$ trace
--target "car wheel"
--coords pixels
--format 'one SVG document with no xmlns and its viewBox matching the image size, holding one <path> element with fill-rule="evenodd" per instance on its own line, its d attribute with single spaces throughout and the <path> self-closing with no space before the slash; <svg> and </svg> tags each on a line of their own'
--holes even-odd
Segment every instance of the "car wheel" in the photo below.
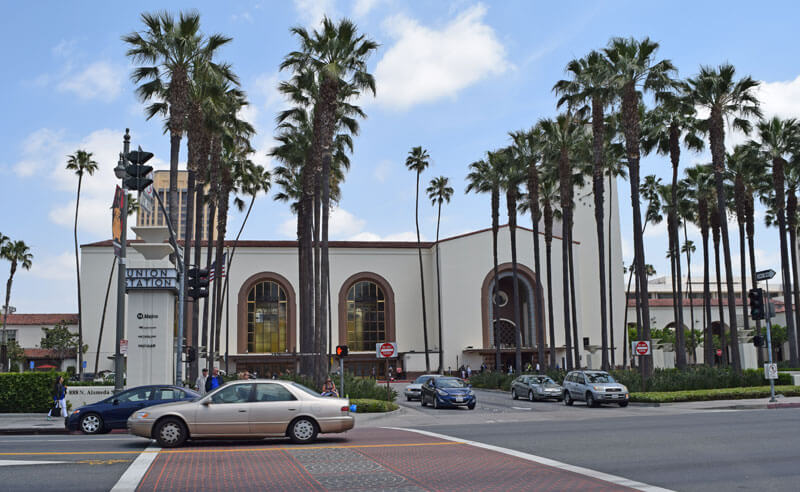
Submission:
<svg viewBox="0 0 800 492">
<path fill-rule="evenodd" d="M 438 404 L 438 400 L 434 395 L 433 400 L 433 405 L 434 409 L 439 409 L 440 407 L 439 402 Z"/>
<path fill-rule="evenodd" d="M 563 400 L 565 405 L 568 406 L 572 406 L 574 402 L 571 397 L 568 391 L 565 391 L 564 394 Z"/>
<path fill-rule="evenodd" d="M 88 413 L 81 418 L 80 423 L 80 428 L 83 433 L 88 434 L 97 434 L 102 433 L 104 428 L 104 424 L 102 418 L 98 414 L 92 413 Z"/>
<path fill-rule="evenodd" d="M 187 438 L 187 432 L 183 422 L 176 418 L 166 418 L 158 423 L 155 430 L 155 438 L 161 447 L 170 448 L 181 446 Z"/>
<path fill-rule="evenodd" d="M 424 395 L 421 395 L 420 400 L 421 406 L 425 407 L 427 404 Z"/>
<path fill-rule="evenodd" d="M 627 407 L 629 402 L 627 401 L 622 401 L 618 403 L 620 407 Z"/>
<path fill-rule="evenodd" d="M 516 393 L 515 389 L 512 388 L 511 393 L 512 399 L 517 401 L 518 397 Z"/>
<path fill-rule="evenodd" d="M 412 402 L 412 398 L 408 396 L 406 398 L 408 399 L 406 400 L 410 402 L 411 400 Z"/>
<path fill-rule="evenodd" d="M 587 392 L 586 395 L 586 403 L 587 407 L 595 407 L 598 405 L 597 404 L 593 395 L 591 392 Z"/>
<path fill-rule="evenodd" d="M 529 401 L 534 402 L 537 400 L 535 393 L 531 390 L 528 393 L 528 397 Z"/>
<path fill-rule="evenodd" d="M 290 424 L 289 436 L 294 443 L 303 444 L 313 442 L 318 434 L 317 425 L 313 420 L 305 417 L 301 417 Z"/>
<path fill-rule="evenodd" d="M 468 403 L 467 408 L 470 410 L 474 410 L 477 403 L 473 402 L 469 404 Z"/>
</svg>

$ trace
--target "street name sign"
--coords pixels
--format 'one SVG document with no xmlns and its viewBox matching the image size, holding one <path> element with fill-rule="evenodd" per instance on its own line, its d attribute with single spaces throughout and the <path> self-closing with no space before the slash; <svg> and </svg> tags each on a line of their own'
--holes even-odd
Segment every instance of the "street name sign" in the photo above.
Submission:
<svg viewBox="0 0 800 492">
<path fill-rule="evenodd" d="M 647 355 L 651 355 L 651 341 L 632 341 L 632 352 L 637 355 L 643 356 Z"/>
<path fill-rule="evenodd" d="M 772 278 L 777 274 L 774 270 L 770 269 L 766 270 L 757 272 L 755 276 L 757 281 L 773 279 Z"/>
<path fill-rule="evenodd" d="M 765 379 L 770 380 L 778 380 L 778 367 L 776 363 L 768 363 L 764 365 L 764 371 Z"/>
<path fill-rule="evenodd" d="M 395 342 L 387 342 L 383 343 L 376 343 L 376 358 L 393 358 L 397 356 L 397 347 Z"/>
</svg>

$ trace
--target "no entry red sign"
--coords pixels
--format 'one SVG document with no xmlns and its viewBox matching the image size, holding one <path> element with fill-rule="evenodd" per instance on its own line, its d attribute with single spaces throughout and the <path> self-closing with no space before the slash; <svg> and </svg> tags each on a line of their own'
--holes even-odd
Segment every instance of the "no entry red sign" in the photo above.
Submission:
<svg viewBox="0 0 800 492">
<path fill-rule="evenodd" d="M 633 341 L 632 344 L 632 352 L 637 355 L 643 356 L 646 355 L 650 355 L 651 351 L 650 341 Z"/>
<path fill-rule="evenodd" d="M 377 358 L 393 358 L 397 356 L 397 348 L 395 342 L 387 342 L 383 343 L 376 343 L 376 354 Z"/>
</svg>

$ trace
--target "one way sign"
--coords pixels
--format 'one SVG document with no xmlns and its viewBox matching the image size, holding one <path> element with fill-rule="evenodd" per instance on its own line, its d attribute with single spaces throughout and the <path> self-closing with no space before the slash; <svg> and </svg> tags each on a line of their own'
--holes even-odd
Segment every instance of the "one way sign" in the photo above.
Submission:
<svg viewBox="0 0 800 492">
<path fill-rule="evenodd" d="M 767 270 L 756 272 L 756 280 L 760 281 L 772 279 L 776 274 L 775 270 L 770 269 L 768 270 Z"/>
</svg>

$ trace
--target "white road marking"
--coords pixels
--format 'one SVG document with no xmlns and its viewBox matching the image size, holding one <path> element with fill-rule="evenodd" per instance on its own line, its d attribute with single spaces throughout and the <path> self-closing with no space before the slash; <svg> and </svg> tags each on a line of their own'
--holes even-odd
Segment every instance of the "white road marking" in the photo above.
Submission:
<svg viewBox="0 0 800 492">
<path fill-rule="evenodd" d="M 491 450 L 537 463 L 601 480 L 614 484 L 642 491 L 651 492 L 672 492 L 671 490 L 651 485 L 625 478 L 561 462 L 555 460 L 501 447 L 431 432 L 422 430 L 406 428 L 392 427 L 384 427 L 390 429 L 412 432 L 454 442 L 458 442 L 485 449 Z"/>
<path fill-rule="evenodd" d="M 532 408 L 530 407 L 519 407 L 513 406 L 515 407 L 511 407 L 512 409 L 521 410 L 532 410 Z"/>
<path fill-rule="evenodd" d="M 62 461 L 35 461 L 13 460 L 0 460 L 0 466 L 5 466 L 28 465 L 53 464 L 67 463 Z"/>
<path fill-rule="evenodd" d="M 0 443 L 5 443 L 24 442 L 28 443 L 47 442 L 75 442 L 74 436 L 69 438 L 59 439 L 41 439 L 31 440 L 29 435 L 25 438 L 15 439 L 11 440 L 11 439 L 0 440 Z M 142 440 L 138 437 L 130 436 L 131 437 L 109 438 L 87 438 L 87 440 L 95 441 L 125 441 Z"/>
<path fill-rule="evenodd" d="M 122 492 L 135 491 L 143 477 L 157 456 L 161 448 L 153 444 L 151 444 L 140 454 L 128 468 L 111 490 L 111 492 Z"/>
</svg>

